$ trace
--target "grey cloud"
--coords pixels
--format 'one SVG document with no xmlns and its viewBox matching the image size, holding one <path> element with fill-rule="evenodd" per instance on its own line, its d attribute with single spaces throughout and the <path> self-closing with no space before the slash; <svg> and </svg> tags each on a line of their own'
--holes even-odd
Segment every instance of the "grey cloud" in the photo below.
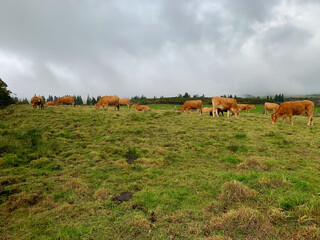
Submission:
<svg viewBox="0 0 320 240">
<path fill-rule="evenodd" d="M 52 1 L 31 0 L 27 1 L 9 0 L 3 2 L 0 11 L 0 60 L 7 57 L 11 54 L 33 63 L 28 67 L 32 74 L 27 75 L 16 70 L 14 64 L 0 68 L 0 76 L 18 96 L 27 97 L 35 93 L 43 95 L 86 94 L 94 95 L 115 94 L 122 96 L 146 95 L 150 97 L 163 95 L 170 96 L 185 92 L 204 94 L 208 96 L 227 93 L 238 94 L 274 94 L 280 91 L 290 93 L 306 93 L 319 92 L 319 84 L 316 78 L 319 74 L 317 56 L 319 49 L 315 43 L 320 30 L 306 25 L 309 21 L 303 21 L 304 14 L 298 18 L 283 16 L 284 22 L 277 23 L 281 17 L 275 10 L 284 2 L 256 0 L 232 0 L 210 1 L 183 0 L 125 1 Z M 285 2 L 289 7 L 294 6 L 303 9 L 308 6 L 320 8 L 318 1 L 298 1 Z M 316 14 L 310 13 L 314 19 L 320 20 Z M 254 28 L 258 25 L 266 29 Z"/>
</svg>

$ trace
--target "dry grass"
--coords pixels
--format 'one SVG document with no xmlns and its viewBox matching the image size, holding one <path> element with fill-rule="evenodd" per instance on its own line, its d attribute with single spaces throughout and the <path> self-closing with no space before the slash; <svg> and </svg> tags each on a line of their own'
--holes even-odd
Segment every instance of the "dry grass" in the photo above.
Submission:
<svg viewBox="0 0 320 240">
<path fill-rule="evenodd" d="M 298 229 L 297 233 L 292 236 L 293 239 L 313 240 L 315 240 L 320 239 L 320 229 L 318 227 L 314 226 L 306 226 Z"/>
<path fill-rule="evenodd" d="M 239 209 L 235 210 L 231 210 L 224 214 L 220 217 L 215 217 L 210 220 L 209 224 L 209 228 L 212 232 L 217 230 L 221 231 L 229 236 L 234 237 L 245 231 L 247 236 L 256 237 L 259 239 L 269 239 L 274 236 L 275 236 L 276 232 L 275 228 L 271 224 L 267 218 L 263 216 L 260 212 L 254 209 L 243 207 Z"/>
<path fill-rule="evenodd" d="M 36 194 L 28 194 L 24 192 L 21 193 L 17 194 L 16 194 L 9 197 L 5 204 L 4 209 L 10 212 L 20 208 L 28 208 L 35 205 L 44 198 L 40 195 Z"/>
<path fill-rule="evenodd" d="M 242 170 L 246 170 L 250 169 L 255 170 L 267 171 L 269 169 L 268 166 L 267 166 L 260 161 L 256 159 L 254 159 L 250 158 L 246 160 L 238 165 L 238 168 Z"/>
<path fill-rule="evenodd" d="M 232 180 L 232 181 L 224 183 L 222 187 L 221 192 L 218 199 L 232 203 L 233 202 L 241 202 L 254 199 L 257 195 L 257 191 L 250 189 L 242 183 L 238 181 L 234 180 Z"/>
</svg>

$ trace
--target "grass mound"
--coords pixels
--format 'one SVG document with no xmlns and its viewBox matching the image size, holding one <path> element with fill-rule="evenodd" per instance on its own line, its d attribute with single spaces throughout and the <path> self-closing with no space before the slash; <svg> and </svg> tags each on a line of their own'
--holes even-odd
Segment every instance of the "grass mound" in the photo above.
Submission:
<svg viewBox="0 0 320 240">
<path fill-rule="evenodd" d="M 209 224 L 212 231 L 221 231 L 231 237 L 237 237 L 240 233 L 246 232 L 247 236 L 251 236 L 258 237 L 258 239 L 269 239 L 276 234 L 276 230 L 272 226 L 268 219 L 263 216 L 260 212 L 254 209 L 242 207 L 242 208 L 235 210 L 231 210 L 224 214 L 220 217 L 215 217 L 210 220 Z"/>
<path fill-rule="evenodd" d="M 234 180 L 232 180 L 232 181 L 224 183 L 222 187 L 221 194 L 220 192 L 219 199 L 221 200 L 229 202 L 242 202 L 247 200 L 251 200 L 255 198 L 257 194 L 258 193 L 254 190 L 250 189 L 242 183 L 238 181 Z"/>
</svg>

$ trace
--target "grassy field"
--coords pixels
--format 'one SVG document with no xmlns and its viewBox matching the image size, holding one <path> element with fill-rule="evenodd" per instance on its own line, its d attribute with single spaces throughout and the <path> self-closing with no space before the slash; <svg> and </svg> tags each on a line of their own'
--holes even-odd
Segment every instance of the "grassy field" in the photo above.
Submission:
<svg viewBox="0 0 320 240">
<path fill-rule="evenodd" d="M 320 126 L 319 109 L 315 110 L 314 126 L 307 127 L 307 116 L 294 116 L 294 125 L 277 123 L 271 124 L 270 116 L 262 115 L 263 107 L 259 106 L 247 114 L 242 112 L 238 118 L 213 118 L 207 114 L 192 113 L 183 115 L 177 110 L 181 106 L 167 105 L 151 105 L 152 112 L 135 112 L 124 107 L 119 111 L 96 111 L 91 106 L 79 106 L 74 108 L 70 106 L 48 107 L 44 110 L 34 110 L 29 106 L 9 106 L 0 113 L 0 239 L 320 239 Z"/>
</svg>

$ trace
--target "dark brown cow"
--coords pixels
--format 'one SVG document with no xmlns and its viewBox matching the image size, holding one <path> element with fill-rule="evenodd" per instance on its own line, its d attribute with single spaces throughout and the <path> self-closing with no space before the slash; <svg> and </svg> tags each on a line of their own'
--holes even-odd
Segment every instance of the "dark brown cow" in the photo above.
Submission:
<svg viewBox="0 0 320 240">
<path fill-rule="evenodd" d="M 39 109 L 44 109 L 44 102 L 42 97 L 40 96 L 35 96 L 31 98 L 31 103 L 34 109 L 36 109 L 37 105 L 39 106 Z"/>
<path fill-rule="evenodd" d="M 130 99 L 128 98 L 120 98 L 119 100 L 119 104 L 120 106 L 124 106 L 127 105 L 129 110 L 130 108 Z"/>
<path fill-rule="evenodd" d="M 100 106 L 104 106 L 103 107 L 104 110 L 106 105 L 107 109 L 108 110 L 109 105 L 113 106 L 119 110 L 120 106 L 119 108 L 119 97 L 115 95 L 113 96 L 105 96 L 101 97 L 97 103 L 95 105 L 95 110 L 97 110 Z"/>
<path fill-rule="evenodd" d="M 135 111 L 151 111 L 151 109 L 147 106 L 140 105 L 136 104 L 133 104 L 132 107 L 133 107 L 137 110 Z"/>
<path fill-rule="evenodd" d="M 293 115 L 296 115 L 307 114 L 309 120 L 308 121 L 307 125 L 313 125 L 313 115 L 314 103 L 310 101 L 306 100 L 302 100 L 304 101 L 299 101 L 285 102 L 281 103 L 278 109 L 271 115 L 272 123 L 275 123 L 279 117 L 283 118 L 283 125 L 285 122 L 286 117 L 290 117 L 289 118 L 291 122 L 291 125 L 293 125 Z"/>
<path fill-rule="evenodd" d="M 245 104 L 238 104 L 239 110 L 239 111 L 244 110 L 246 110 L 247 114 L 248 113 L 250 109 L 255 109 L 255 105 Z"/>
<path fill-rule="evenodd" d="M 214 97 L 212 98 L 213 112 L 213 118 L 215 114 L 219 117 L 218 113 L 218 109 L 220 109 L 223 111 L 227 110 L 227 116 L 229 119 L 230 111 L 236 115 L 237 117 L 239 113 L 239 110 L 238 105 L 236 100 L 232 98 Z"/>
<path fill-rule="evenodd" d="M 188 114 L 190 111 L 190 109 L 198 109 L 200 110 L 200 114 L 202 114 L 202 101 L 200 100 L 188 100 L 190 101 L 185 101 L 185 102 L 179 110 L 182 112 L 187 111 Z"/>
<path fill-rule="evenodd" d="M 56 102 L 57 105 L 63 104 L 62 105 L 69 103 L 73 105 L 75 108 L 75 105 L 74 96 L 63 96 L 65 97 L 60 97 Z"/>
<path fill-rule="evenodd" d="M 265 102 L 264 107 L 264 114 L 267 115 L 269 110 L 274 112 L 278 109 L 279 105 L 275 103 Z"/>
</svg>

